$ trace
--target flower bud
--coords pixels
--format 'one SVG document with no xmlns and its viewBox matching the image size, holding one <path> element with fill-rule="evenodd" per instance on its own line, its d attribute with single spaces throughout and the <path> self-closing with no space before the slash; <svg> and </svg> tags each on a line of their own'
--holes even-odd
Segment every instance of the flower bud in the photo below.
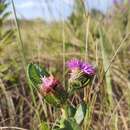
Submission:
<svg viewBox="0 0 130 130">
<path fill-rule="evenodd" d="M 51 75 L 49 77 L 45 77 L 45 75 L 42 79 L 42 83 L 39 89 L 40 92 L 44 97 L 47 102 L 53 105 L 59 106 L 66 101 L 67 97 L 67 93 L 66 92 L 58 80 L 56 79 Z"/>
<path fill-rule="evenodd" d="M 42 79 L 42 85 L 40 87 L 40 92 L 43 94 L 41 95 L 46 95 L 47 93 L 52 92 L 55 87 L 59 84 L 59 83 L 58 79 L 57 81 L 52 75 L 48 77 L 44 76 Z"/>
</svg>

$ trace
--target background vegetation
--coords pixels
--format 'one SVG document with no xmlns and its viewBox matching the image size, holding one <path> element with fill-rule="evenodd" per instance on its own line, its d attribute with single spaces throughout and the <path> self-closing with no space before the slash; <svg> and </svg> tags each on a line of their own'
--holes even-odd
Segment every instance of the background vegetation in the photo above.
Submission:
<svg viewBox="0 0 130 130">
<path fill-rule="evenodd" d="M 73 57 L 76 58 L 81 58 L 90 62 L 97 68 L 97 74 L 92 83 L 88 88 L 83 90 L 73 98 L 73 105 L 78 104 L 83 97 L 88 103 L 88 112 L 82 130 L 130 130 L 130 38 L 130 6 L 128 2 L 117 4 L 106 14 L 104 14 L 96 10 L 92 10 L 89 13 L 85 8 L 83 0 L 75 0 L 73 12 L 65 21 L 54 22 L 48 23 L 41 19 L 29 20 L 24 19 L 20 20 L 15 16 L 15 20 L 8 20 L 9 12 L 5 11 L 8 5 L 7 2 L 0 1 L 0 74 L 0 129 L 23 129 L 36 130 L 43 129 L 40 127 L 43 121 L 47 121 L 48 125 L 52 126 L 52 122 L 61 114 L 57 110 L 46 104 L 39 93 L 34 92 L 30 89 L 30 85 L 26 77 L 26 67 L 27 63 L 38 63 L 44 66 L 58 77 L 62 77 L 61 82 L 65 81 L 66 75 L 65 61 Z M 14 12 L 10 12 L 15 14 L 15 6 L 14 8 Z M 91 93 L 87 93 L 89 89 Z"/>
</svg>

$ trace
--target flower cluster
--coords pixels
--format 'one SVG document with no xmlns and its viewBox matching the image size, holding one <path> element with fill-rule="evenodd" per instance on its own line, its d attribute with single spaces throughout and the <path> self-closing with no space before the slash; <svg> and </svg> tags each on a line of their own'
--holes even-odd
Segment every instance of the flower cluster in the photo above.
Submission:
<svg viewBox="0 0 130 130">
<path fill-rule="evenodd" d="M 61 108 L 62 116 L 56 125 L 55 127 L 54 125 L 54 129 L 60 130 L 61 129 L 68 130 L 69 128 L 72 129 L 80 129 L 80 125 L 82 124 L 84 119 L 86 116 L 86 111 L 88 107 L 86 103 L 87 102 L 82 101 L 76 108 L 76 106 L 72 104 L 71 99 L 74 95 L 76 91 L 77 92 L 81 89 L 87 86 L 90 82 L 94 76 L 96 72 L 95 68 L 90 64 L 78 59 L 74 59 L 67 61 L 66 66 L 67 64 L 68 69 L 70 72 L 70 76 L 67 83 L 65 79 L 65 85 L 69 85 L 67 86 L 62 86 L 62 85 L 59 80 L 58 80 L 44 68 L 41 67 L 41 66 L 34 64 L 30 64 L 28 67 L 28 75 L 33 86 L 36 89 L 40 92 L 46 102 L 57 108 Z M 79 121 L 80 111 L 82 111 L 82 119 L 81 117 Z"/>
<path fill-rule="evenodd" d="M 88 81 L 95 75 L 96 71 L 94 67 L 92 65 L 81 60 L 76 59 L 72 59 L 70 60 L 66 63 L 66 64 L 68 68 L 70 71 L 70 76 L 69 81 L 71 84 L 72 85 L 67 88 L 71 87 L 70 88 L 74 86 L 79 86 L 76 88 L 81 88 L 83 86 L 87 85 Z M 46 76 L 42 77 L 42 83 L 40 87 L 40 91 L 44 96 L 48 94 L 49 93 L 53 93 L 54 95 L 56 91 L 56 94 L 61 95 L 61 92 L 63 95 L 65 91 L 64 90 L 62 86 L 58 80 L 54 78 L 55 77 L 51 75 L 47 77 Z M 78 81 L 78 85 L 77 83 Z"/>
</svg>

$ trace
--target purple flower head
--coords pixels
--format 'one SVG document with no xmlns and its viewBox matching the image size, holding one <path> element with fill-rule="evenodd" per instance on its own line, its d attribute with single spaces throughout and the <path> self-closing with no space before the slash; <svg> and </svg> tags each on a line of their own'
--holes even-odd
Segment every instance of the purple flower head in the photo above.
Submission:
<svg viewBox="0 0 130 130">
<path fill-rule="evenodd" d="M 95 75 L 96 71 L 95 69 L 91 64 L 87 63 L 83 63 L 81 69 L 84 73 L 91 76 Z"/>
<path fill-rule="evenodd" d="M 76 69 L 80 69 L 82 65 L 82 62 L 80 60 L 76 59 L 71 59 L 71 60 L 67 62 L 67 67 L 71 70 Z"/>
<path fill-rule="evenodd" d="M 95 69 L 91 64 L 83 62 L 83 61 L 77 59 L 73 59 L 67 62 L 67 66 L 71 71 L 71 72 L 79 70 L 80 71 L 84 73 L 89 76 L 91 76 L 95 75 L 96 70 Z"/>
</svg>

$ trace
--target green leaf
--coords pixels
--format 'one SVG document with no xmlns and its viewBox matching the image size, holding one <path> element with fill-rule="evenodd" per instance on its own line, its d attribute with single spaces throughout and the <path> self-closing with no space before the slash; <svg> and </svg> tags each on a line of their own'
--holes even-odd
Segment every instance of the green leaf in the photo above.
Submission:
<svg viewBox="0 0 130 130">
<path fill-rule="evenodd" d="M 70 117 L 74 117 L 76 110 L 77 109 L 72 106 L 68 105 L 67 109 L 68 113 L 69 118 Z"/>
<path fill-rule="evenodd" d="M 91 77 L 89 78 L 83 77 L 79 79 L 75 81 L 74 81 L 70 84 L 69 89 L 68 91 L 70 96 L 73 94 L 75 93 L 73 92 L 76 92 L 85 87 L 90 83 L 91 79 Z"/>
<path fill-rule="evenodd" d="M 10 3 L 1 2 L 0 5 L 0 15 L 6 10 L 9 4 Z"/>
<path fill-rule="evenodd" d="M 7 19 L 11 14 L 11 12 L 5 12 L 1 17 L 3 21 Z"/>
<path fill-rule="evenodd" d="M 61 89 L 59 85 L 59 88 L 57 85 L 53 90 L 53 92 L 49 92 L 45 97 L 44 95 L 44 98 L 47 102 L 48 103 L 54 106 L 59 107 L 63 104 L 64 104 L 67 99 L 67 95 L 68 95 L 66 91 L 65 92 L 62 88 Z"/>
<path fill-rule="evenodd" d="M 48 76 L 49 76 L 49 73 L 45 70 L 47 69 L 43 68 L 40 66 L 36 64 L 29 64 L 27 70 L 28 77 L 32 84 L 34 88 L 37 88 L 39 84 L 43 83 L 42 82 L 41 77 Z"/>
<path fill-rule="evenodd" d="M 60 100 L 53 95 L 52 95 L 48 94 L 50 95 L 44 96 L 44 100 L 45 99 L 47 103 L 51 104 L 52 106 L 59 107 L 61 104 Z"/>
<path fill-rule="evenodd" d="M 12 43 L 12 41 L 14 37 L 14 30 L 9 29 L 9 30 L 6 31 L 2 36 L 2 38 L 0 44 L 2 46 L 4 46 L 8 44 Z"/>
<path fill-rule="evenodd" d="M 1 73 L 7 71 L 9 69 L 9 65 L 7 64 L 1 64 L 0 67 L 0 71 Z"/>
<path fill-rule="evenodd" d="M 81 129 L 77 123 L 76 122 L 74 118 L 68 118 L 70 119 L 66 120 L 61 119 L 62 121 L 60 125 L 61 127 L 53 130 L 81 130 Z"/>
<path fill-rule="evenodd" d="M 78 107 L 74 117 L 77 123 L 77 124 L 81 124 L 85 117 L 87 109 L 87 104 L 86 106 L 85 102 L 82 102 Z"/>
<path fill-rule="evenodd" d="M 42 122 L 40 125 L 40 130 L 50 130 L 46 122 Z"/>
<path fill-rule="evenodd" d="M 81 129 L 77 123 L 75 119 L 71 118 L 72 119 L 69 119 L 66 123 L 68 122 L 69 124 L 72 128 L 72 130 L 81 130 Z M 67 130 L 68 130 L 68 129 L 67 128 Z"/>
</svg>

